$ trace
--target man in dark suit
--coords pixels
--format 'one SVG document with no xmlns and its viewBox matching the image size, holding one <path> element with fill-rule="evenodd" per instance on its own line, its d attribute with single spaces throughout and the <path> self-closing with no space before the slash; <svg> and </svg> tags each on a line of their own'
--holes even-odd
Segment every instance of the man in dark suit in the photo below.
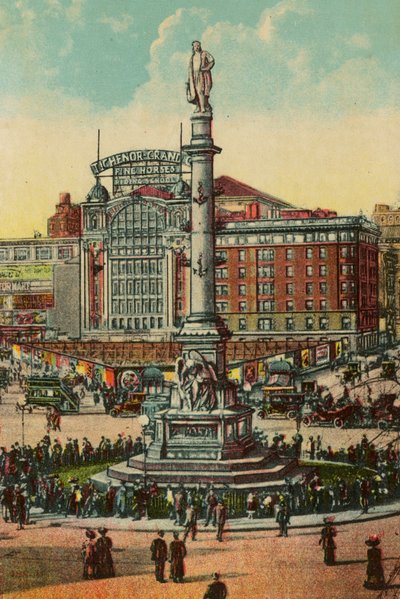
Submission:
<svg viewBox="0 0 400 599">
<path fill-rule="evenodd" d="M 223 582 L 219 580 L 220 576 L 219 573 L 214 573 L 212 577 L 213 581 L 208 587 L 204 596 L 203 599 L 226 599 L 227 595 L 227 587 Z"/>
<path fill-rule="evenodd" d="M 222 535 L 224 530 L 225 522 L 226 524 L 227 512 L 226 507 L 222 499 L 220 499 L 215 509 L 217 526 L 217 535 L 216 537 L 218 541 L 222 542 Z"/>
<path fill-rule="evenodd" d="M 158 538 L 154 539 L 152 542 L 150 550 L 151 550 L 151 558 L 155 563 L 155 577 L 157 581 L 162 583 L 165 582 L 164 576 L 165 564 L 167 560 L 168 554 L 168 550 L 167 545 L 163 538 L 164 536 L 164 531 L 160 530 L 158 533 Z"/>
</svg>

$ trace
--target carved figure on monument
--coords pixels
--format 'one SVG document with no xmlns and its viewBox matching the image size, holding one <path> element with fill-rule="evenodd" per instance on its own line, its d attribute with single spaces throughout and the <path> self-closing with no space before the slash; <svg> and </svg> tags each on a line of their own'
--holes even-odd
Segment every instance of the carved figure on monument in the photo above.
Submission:
<svg viewBox="0 0 400 599">
<path fill-rule="evenodd" d="M 189 67 L 187 87 L 187 99 L 189 103 L 197 104 L 194 112 L 199 113 L 211 112 L 211 107 L 208 100 L 212 86 L 212 81 L 211 70 L 215 63 L 213 56 L 205 50 L 202 50 L 200 42 L 196 40 L 192 42 L 192 55 L 189 63 Z"/>
<path fill-rule="evenodd" d="M 180 356 L 176 363 L 176 370 L 179 395 L 182 401 L 182 409 L 188 411 L 211 411 L 216 407 L 217 401 L 216 393 L 217 379 L 214 368 L 198 351 L 190 351 L 186 360 Z"/>
</svg>

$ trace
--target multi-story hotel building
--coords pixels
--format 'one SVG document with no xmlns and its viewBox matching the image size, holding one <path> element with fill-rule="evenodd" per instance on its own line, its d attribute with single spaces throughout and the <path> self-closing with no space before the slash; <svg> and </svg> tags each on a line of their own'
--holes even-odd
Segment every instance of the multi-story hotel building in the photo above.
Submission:
<svg viewBox="0 0 400 599">
<path fill-rule="evenodd" d="M 235 334 L 243 336 L 270 336 L 311 337 L 325 335 L 347 336 L 352 348 L 363 350 L 378 344 L 378 227 L 363 217 L 337 217 L 323 211 L 305 213 L 292 210 L 287 214 L 281 211 L 281 218 L 275 220 L 253 219 L 224 223 L 217 236 L 217 254 L 220 264 L 216 270 L 217 308 Z"/>
</svg>

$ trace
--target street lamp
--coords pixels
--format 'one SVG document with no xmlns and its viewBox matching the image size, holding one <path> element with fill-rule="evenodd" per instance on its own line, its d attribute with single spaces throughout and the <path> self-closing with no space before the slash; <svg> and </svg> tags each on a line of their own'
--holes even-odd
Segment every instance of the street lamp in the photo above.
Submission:
<svg viewBox="0 0 400 599">
<path fill-rule="evenodd" d="M 142 414 L 138 417 L 138 421 L 140 425 L 142 430 L 143 444 L 143 481 L 145 490 L 147 485 L 146 476 L 146 456 L 147 452 L 146 439 L 146 430 L 150 422 L 150 420 L 147 414 Z"/>
<path fill-rule="evenodd" d="M 142 430 L 143 444 L 143 484 L 144 490 L 143 488 L 144 506 L 144 519 L 146 520 L 148 519 L 147 510 L 147 491 L 146 468 L 146 456 L 147 452 L 146 439 L 146 430 L 150 422 L 150 420 L 147 414 L 142 414 L 138 417 L 138 421 L 140 425 Z"/>
<path fill-rule="evenodd" d="M 25 411 L 27 411 L 32 414 L 32 407 L 27 405 L 21 404 L 20 405 L 18 401 L 16 404 L 16 411 L 21 413 L 21 417 L 22 437 L 22 445 L 24 448 L 25 444 Z"/>
</svg>

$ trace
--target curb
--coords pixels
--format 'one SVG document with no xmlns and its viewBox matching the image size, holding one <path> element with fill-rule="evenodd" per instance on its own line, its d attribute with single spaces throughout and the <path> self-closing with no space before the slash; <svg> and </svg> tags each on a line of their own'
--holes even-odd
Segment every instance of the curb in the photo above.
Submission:
<svg viewBox="0 0 400 599">
<path fill-rule="evenodd" d="M 84 529 L 92 526 L 95 527 L 101 523 L 106 522 L 108 530 L 113 531 L 124 530 L 133 532 L 148 533 L 152 533 L 160 529 L 166 532 L 183 532 L 185 526 L 176 526 L 166 520 L 162 519 L 147 520 L 144 527 L 141 520 L 134 521 L 129 518 L 116 519 L 115 517 L 106 518 L 102 517 L 96 518 L 72 519 L 72 517 L 47 518 L 42 516 L 42 514 L 32 514 L 31 517 L 32 522 L 39 523 L 47 522 L 49 527 L 54 522 L 59 522 L 60 526 L 67 525 L 68 528 L 71 525 Z M 392 510 L 378 512 L 360 513 L 352 519 L 345 517 L 346 512 L 328 513 L 323 513 L 319 514 L 309 522 L 308 517 L 300 516 L 295 516 L 292 518 L 306 518 L 308 521 L 293 523 L 288 530 L 304 529 L 307 528 L 322 528 L 324 516 L 335 516 L 335 525 L 346 526 L 344 525 L 355 524 L 398 516 L 400 516 L 400 501 L 397 506 Z M 251 526 L 245 526 L 241 523 L 235 524 L 235 519 L 227 520 L 226 532 L 233 533 L 240 532 L 269 531 L 277 530 L 278 526 L 273 518 L 269 518 L 264 521 L 261 519 L 255 519 Z M 198 528 L 198 533 L 207 532 L 213 532 L 216 530 L 213 526 L 205 528 L 202 524 Z M 114 526 L 118 522 L 119 526 Z"/>
</svg>

